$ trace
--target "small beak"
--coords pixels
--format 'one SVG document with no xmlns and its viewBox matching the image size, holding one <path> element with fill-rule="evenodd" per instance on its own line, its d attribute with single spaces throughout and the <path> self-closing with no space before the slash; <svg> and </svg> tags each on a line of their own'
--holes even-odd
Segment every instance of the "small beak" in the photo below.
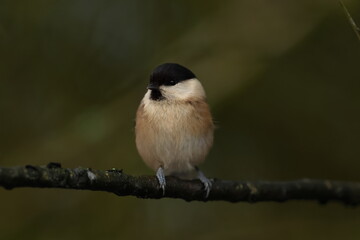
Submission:
<svg viewBox="0 0 360 240">
<path fill-rule="evenodd" d="M 158 90 L 159 88 L 160 87 L 152 83 L 150 83 L 147 87 L 147 89 L 152 90 Z"/>
</svg>

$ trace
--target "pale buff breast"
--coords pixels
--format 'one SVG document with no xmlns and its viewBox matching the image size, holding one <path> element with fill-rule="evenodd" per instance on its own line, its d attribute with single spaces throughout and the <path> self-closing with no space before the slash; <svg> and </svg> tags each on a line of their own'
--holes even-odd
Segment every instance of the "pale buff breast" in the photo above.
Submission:
<svg viewBox="0 0 360 240">
<path fill-rule="evenodd" d="M 213 141 L 213 130 L 214 128 L 209 108 L 206 102 L 193 99 L 189 99 L 185 101 L 172 102 L 166 101 L 154 101 L 150 100 L 145 96 L 138 110 L 135 130 L 136 134 L 136 145 L 139 152 L 144 161 L 148 166 L 156 171 L 161 165 L 164 169 L 166 175 L 170 174 L 183 173 L 193 170 L 195 166 L 204 161 Z"/>
</svg>

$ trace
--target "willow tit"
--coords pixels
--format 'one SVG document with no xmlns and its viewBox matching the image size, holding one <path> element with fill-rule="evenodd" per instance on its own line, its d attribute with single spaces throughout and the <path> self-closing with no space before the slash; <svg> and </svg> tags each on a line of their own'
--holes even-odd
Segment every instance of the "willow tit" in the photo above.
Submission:
<svg viewBox="0 0 360 240">
<path fill-rule="evenodd" d="M 204 161 L 213 143 L 213 138 L 214 126 L 209 108 L 206 99 L 205 92 L 200 82 L 190 70 L 178 64 L 172 63 L 165 63 L 155 68 L 151 74 L 147 92 L 141 102 L 136 115 L 136 125 L 135 129 L 136 137 L 136 145 L 139 153 L 145 163 L 155 171 L 161 188 L 164 194 L 166 184 L 165 175 L 170 175 L 185 179 L 191 179 L 198 178 L 204 185 L 207 198 L 213 183 L 201 172 L 197 166 Z"/>
</svg>

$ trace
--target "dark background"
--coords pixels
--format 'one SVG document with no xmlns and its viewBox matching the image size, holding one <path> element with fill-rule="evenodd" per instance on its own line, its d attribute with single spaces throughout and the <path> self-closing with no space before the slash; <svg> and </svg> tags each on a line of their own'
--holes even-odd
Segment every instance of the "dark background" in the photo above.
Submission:
<svg viewBox="0 0 360 240">
<path fill-rule="evenodd" d="M 81 0 L 63 1 L 44 0 L 22 1 L 5 1 L 0 1 L 0 165 L 5 166 L 59 162 L 65 167 L 85 166 L 100 169 L 123 168 L 126 173 L 136 175 L 153 173 L 138 156 L 134 141 L 134 121 L 136 109 L 145 92 L 149 74 L 154 67 L 165 62 L 177 62 L 193 70 L 205 87 L 217 126 L 214 146 L 202 170 L 210 177 L 239 180 L 289 180 L 301 178 L 319 178 L 360 181 L 360 93 L 360 44 L 351 28 L 339 3 L 335 0 L 269 1 L 192 1 L 188 0 L 116 1 Z M 217 202 L 201 203 L 170 199 L 156 200 L 145 200 L 99 192 L 50 189 L 17 189 L 9 191 L 0 188 L 0 239 L 104 239 L 137 238 L 158 239 L 164 237 L 175 239 L 356 239 L 360 237 L 360 209 L 346 207 L 337 203 L 322 205 L 312 202 L 262 203 L 258 204 Z M 355 20 L 360 24 L 360 5 L 358 1 L 346 0 L 347 5 Z"/>
</svg>

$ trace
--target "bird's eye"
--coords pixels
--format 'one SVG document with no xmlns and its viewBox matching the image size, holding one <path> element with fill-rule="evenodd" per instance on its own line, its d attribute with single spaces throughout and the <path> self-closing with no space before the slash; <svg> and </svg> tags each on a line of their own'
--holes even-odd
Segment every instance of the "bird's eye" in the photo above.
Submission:
<svg viewBox="0 0 360 240">
<path fill-rule="evenodd" d="M 167 85 L 168 85 L 172 86 L 177 84 L 177 81 L 173 80 L 169 80 L 167 83 Z"/>
<path fill-rule="evenodd" d="M 176 79 L 172 78 L 169 78 L 165 80 L 162 84 L 162 85 L 169 86 L 173 86 L 177 84 L 178 83 L 180 82 Z"/>
</svg>

